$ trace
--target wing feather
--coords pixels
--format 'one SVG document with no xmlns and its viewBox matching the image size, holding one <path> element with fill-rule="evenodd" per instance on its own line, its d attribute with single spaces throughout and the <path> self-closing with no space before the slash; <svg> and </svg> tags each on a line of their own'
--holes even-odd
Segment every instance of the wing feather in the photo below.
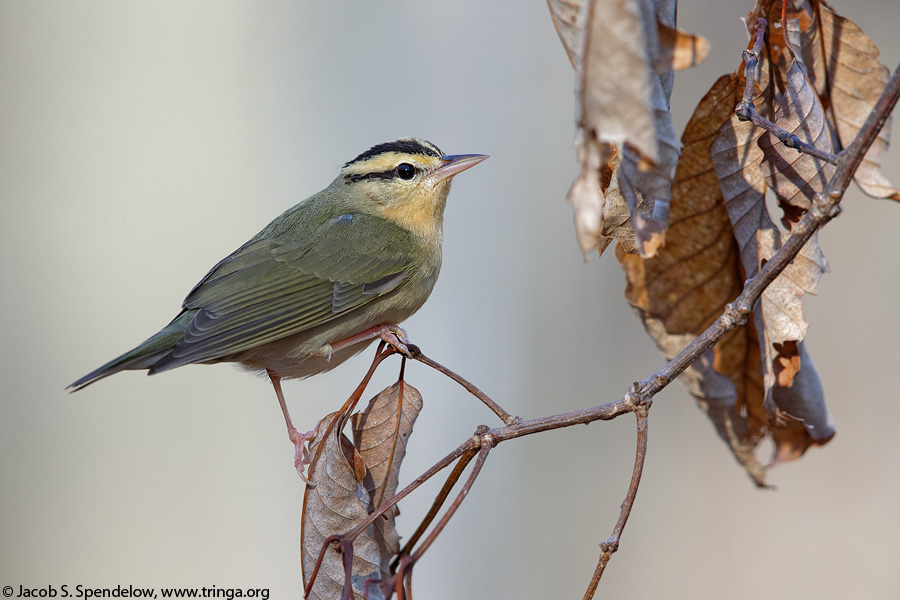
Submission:
<svg viewBox="0 0 900 600">
<path fill-rule="evenodd" d="M 184 309 L 196 311 L 173 351 L 154 366 L 154 371 L 166 370 L 184 364 L 217 360 L 310 329 L 364 306 L 378 297 L 392 292 L 404 281 L 413 265 L 404 250 L 415 242 L 408 231 L 372 216 L 355 213 L 325 220 L 318 226 L 308 226 L 302 223 L 297 227 L 252 240 L 215 266 L 185 299 Z"/>
</svg>

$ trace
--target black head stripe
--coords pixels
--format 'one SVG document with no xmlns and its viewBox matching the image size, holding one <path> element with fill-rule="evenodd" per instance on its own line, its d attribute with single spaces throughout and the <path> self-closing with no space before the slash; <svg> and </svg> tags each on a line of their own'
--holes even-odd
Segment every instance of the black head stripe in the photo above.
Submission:
<svg viewBox="0 0 900 600">
<path fill-rule="evenodd" d="M 441 151 L 432 145 L 426 145 L 414 139 L 402 139 L 396 141 L 379 144 L 364 152 L 344 165 L 345 168 L 357 162 L 366 160 L 384 153 L 393 152 L 409 154 L 417 154 L 439 158 L 444 154 Z"/>
<path fill-rule="evenodd" d="M 390 170 L 383 172 L 374 172 L 354 174 L 349 174 L 344 176 L 345 181 L 352 182 L 356 182 L 368 179 L 391 179 L 397 176 L 395 170 Z"/>
</svg>

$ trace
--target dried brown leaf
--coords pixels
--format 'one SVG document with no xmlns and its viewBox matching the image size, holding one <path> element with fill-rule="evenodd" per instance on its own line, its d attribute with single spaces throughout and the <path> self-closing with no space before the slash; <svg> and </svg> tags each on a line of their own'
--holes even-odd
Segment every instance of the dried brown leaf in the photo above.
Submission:
<svg viewBox="0 0 900 600">
<path fill-rule="evenodd" d="M 742 91 L 743 79 L 733 75 L 721 77 L 698 105 L 682 137 L 684 148 L 672 187 L 671 221 L 665 246 L 651 260 L 626 254 L 617 248 L 617 255 L 627 273 L 626 299 L 635 307 L 649 333 L 667 358 L 671 358 L 709 326 L 740 291 L 744 280 L 737 246 L 708 148 L 722 123 L 729 120 Z M 746 327 L 733 330 L 684 374 L 689 390 L 713 422 L 719 434 L 758 485 L 764 485 L 765 471 L 753 451 L 764 436 L 767 416 L 763 406 L 763 389 L 759 366 L 759 352 L 753 331 Z"/>
<path fill-rule="evenodd" d="M 878 60 L 880 52 L 870 38 L 853 22 L 839 15 L 824 3 L 819 1 L 818 19 L 809 14 L 788 22 L 788 38 L 796 44 L 791 28 L 800 28 L 800 53 L 808 69 L 809 79 L 825 105 L 830 107 L 840 144 L 845 148 L 854 139 L 880 96 L 888 80 L 889 69 Z M 866 155 L 853 180 L 870 197 L 900 200 L 900 191 L 880 172 L 881 158 L 889 146 L 891 123 L 890 117 Z"/>
<path fill-rule="evenodd" d="M 783 462 L 797 459 L 811 446 L 822 445 L 831 440 L 835 433 L 835 428 L 824 402 L 820 401 L 824 395 L 818 374 L 806 349 L 803 342 L 788 350 L 788 354 L 796 353 L 796 359 L 788 370 L 793 370 L 790 385 L 779 385 L 774 388 L 774 402 L 776 406 L 775 420 L 777 425 L 773 430 L 775 449 L 773 463 Z M 780 423 L 786 420 L 797 420 L 802 427 L 792 426 L 787 428 Z M 791 415 L 806 415 L 802 421 Z M 794 369 L 797 362 L 800 366 L 799 370 Z M 798 435 L 802 428 L 803 435 Z"/>
<path fill-rule="evenodd" d="M 585 3 L 582 10 L 584 27 L 583 48 L 578 66 L 576 97 L 580 105 L 580 126 L 587 131 L 595 131 L 598 141 L 613 144 L 627 143 L 643 156 L 654 162 L 660 161 L 658 141 L 664 134 L 659 131 L 651 96 L 653 87 L 660 83 L 650 67 L 658 44 L 655 18 L 649 15 L 643 0 L 624 0 L 620 2 L 598 0 Z"/>
<path fill-rule="evenodd" d="M 581 0 L 547 0 L 548 6 L 554 26 L 573 67 L 578 63 L 581 46 L 581 27 L 578 22 L 578 18 L 581 7 Z"/>
<path fill-rule="evenodd" d="M 649 257 L 663 244 L 669 209 L 669 187 L 680 149 L 667 106 L 673 80 L 671 68 L 677 48 L 681 57 L 688 35 L 674 29 L 675 3 L 669 0 L 636 0 L 612 1 L 548 0 L 551 16 L 567 53 L 577 72 L 576 94 L 579 116 L 575 145 L 581 169 L 567 196 L 575 211 L 576 234 L 580 247 L 585 254 L 595 249 L 602 253 L 614 236 Z M 621 151 L 622 183 L 628 182 L 628 195 L 638 197 L 639 201 L 630 203 L 633 207 L 639 204 L 651 206 L 649 213 L 631 212 L 629 222 L 622 219 L 618 210 L 624 197 L 605 198 L 602 194 L 603 182 L 598 180 L 598 168 L 603 169 L 618 147 Z M 666 32 L 666 48 L 660 48 L 659 31 Z"/>
<path fill-rule="evenodd" d="M 625 252 L 632 253 L 637 252 L 634 232 L 631 225 L 631 213 L 626 200 L 621 191 L 619 181 L 619 171 L 617 167 L 612 171 L 609 183 L 605 190 L 603 218 L 601 234 L 605 237 L 597 248 L 601 255 L 613 238 L 617 239 Z"/>
<path fill-rule="evenodd" d="M 349 440 L 335 428 L 323 439 L 328 426 L 338 413 L 334 413 L 319 421 L 314 439 L 310 446 L 311 455 L 318 457 L 309 468 L 309 479 L 315 485 L 306 487 L 302 515 L 301 554 L 304 585 L 308 584 L 325 540 L 331 536 L 345 533 L 368 517 L 369 496 L 364 486 L 365 464 Z M 351 579 L 354 599 L 363 600 L 367 580 L 380 580 L 382 556 L 371 531 L 365 531 L 354 541 Z M 331 600 L 341 598 L 345 580 L 344 555 L 333 546 L 328 546 L 325 553 L 309 598 Z M 370 596 L 377 586 L 370 586 Z"/>
<path fill-rule="evenodd" d="M 367 467 L 364 484 L 370 499 L 369 514 L 394 496 L 398 487 L 400 467 L 406 452 L 406 444 L 423 404 L 421 394 L 411 385 L 401 380 L 382 391 L 371 399 L 365 411 L 352 415 L 352 422 L 354 443 Z M 400 550 L 399 537 L 395 525 L 396 510 L 391 510 L 375 522 L 374 536 L 381 549 L 383 575 L 388 576 L 390 559 Z"/>
<path fill-rule="evenodd" d="M 658 76 L 666 102 L 670 101 L 672 90 L 674 86 L 674 69 L 671 61 L 667 61 L 665 57 L 667 50 L 664 46 L 661 37 L 660 27 L 675 29 L 677 13 L 677 0 L 651 0 L 657 23 L 657 35 L 658 43 L 656 47 L 651 48 L 655 53 L 651 63 L 655 72 Z"/>
<path fill-rule="evenodd" d="M 763 264 L 773 256 L 783 243 L 782 234 L 770 218 L 765 203 L 766 186 L 762 170 L 763 152 L 757 143 L 764 133 L 760 128 L 733 115 L 720 129 L 709 149 L 740 250 L 743 267 L 747 277 L 755 276 Z M 807 242 L 797 257 L 765 291 L 754 309 L 754 323 L 761 346 L 765 399 L 764 404 L 770 416 L 775 416 L 778 409 L 788 411 L 787 407 L 779 405 L 776 399 L 782 397 L 778 377 L 789 386 L 797 372 L 804 371 L 807 378 L 817 377 L 813 368 L 802 365 L 798 345 L 804 339 L 808 324 L 803 314 L 801 300 L 803 293 L 816 293 L 818 281 L 827 267 L 815 236 Z M 807 436 L 833 435 L 823 395 L 819 394 L 791 403 L 791 410 L 806 407 L 805 413 L 788 413 L 797 420 L 784 423 L 783 427 L 791 429 L 804 428 Z M 821 385 L 804 387 L 807 393 L 821 392 Z"/>
<path fill-rule="evenodd" d="M 815 194 L 823 191 L 835 169 L 834 165 L 786 146 L 777 138 L 765 131 L 759 139 L 759 145 L 763 153 L 762 170 L 769 188 L 773 190 L 785 212 L 784 222 L 786 227 L 799 220 L 809 207 Z M 833 152 L 834 148 L 822 105 L 806 76 L 803 64 L 795 60 L 791 64 L 786 77 L 786 86 L 776 112 L 775 125 L 795 135 L 802 141 L 826 152 Z"/>
<path fill-rule="evenodd" d="M 614 172 L 618 187 L 618 192 L 625 204 L 630 218 L 628 223 L 631 233 L 623 231 L 620 240 L 627 239 L 642 257 L 649 258 L 655 255 L 656 251 L 664 244 L 669 217 L 669 199 L 667 189 L 665 198 L 654 198 L 636 191 L 637 186 L 630 181 L 628 173 L 634 173 L 631 160 L 637 156 L 626 148 L 623 156 L 625 161 Z M 605 209 L 618 202 L 619 198 L 609 198 L 608 191 Z"/>
<path fill-rule="evenodd" d="M 605 199 L 598 196 L 597 166 L 605 164 L 613 144 L 621 149 L 620 189 L 632 196 L 640 196 L 640 201 L 630 203 L 633 208 L 642 203 L 652 207 L 647 216 L 633 210 L 630 214 L 637 250 L 649 256 L 664 242 L 663 233 L 667 225 L 669 190 L 680 147 L 669 114 L 666 89 L 670 90 L 671 78 L 668 73 L 656 74 L 653 65 L 659 55 L 658 19 L 664 22 L 675 13 L 663 5 L 659 7 L 660 13 L 673 13 L 657 16 L 648 0 L 626 0 L 619 2 L 598 0 L 584 3 L 577 22 L 583 23 L 582 50 L 576 58 L 579 129 L 575 143 L 582 171 L 567 195 L 576 210 L 576 232 L 583 252 L 605 248 L 611 238 L 603 232 L 618 226 L 606 227 Z"/>
<path fill-rule="evenodd" d="M 658 22 L 658 32 L 660 52 L 655 61 L 655 65 L 658 72 L 664 69 L 681 70 L 699 65 L 703 62 L 708 54 L 710 47 L 708 40 L 702 36 L 691 34 Z"/>
<path fill-rule="evenodd" d="M 585 255 L 595 249 L 604 250 L 612 240 L 604 234 L 604 200 L 599 173 L 605 164 L 611 150 L 608 144 L 604 144 L 593 138 L 584 140 L 583 132 L 579 131 L 575 143 L 581 170 L 567 193 L 567 200 L 573 205 L 576 235 L 580 248 Z"/>
</svg>

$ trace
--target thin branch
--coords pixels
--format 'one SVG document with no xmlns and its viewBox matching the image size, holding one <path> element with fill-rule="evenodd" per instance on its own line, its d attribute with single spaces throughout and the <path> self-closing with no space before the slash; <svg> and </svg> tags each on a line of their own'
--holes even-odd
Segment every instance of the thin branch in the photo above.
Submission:
<svg viewBox="0 0 900 600">
<path fill-rule="evenodd" d="M 454 461 L 470 451 L 480 448 L 482 442 L 479 436 L 471 436 L 453 451 L 443 458 L 399 492 L 384 503 L 373 510 L 365 520 L 361 522 L 353 529 L 343 534 L 342 539 L 354 540 L 378 518 L 384 514 L 392 507 L 436 474 L 448 466 Z"/>
<path fill-rule="evenodd" d="M 429 535 L 425 539 L 422 543 L 410 556 L 411 561 L 410 566 L 420 559 L 447 525 L 471 489 L 483 466 L 491 449 L 495 446 L 495 442 L 489 434 L 480 435 L 481 446 L 473 466 L 472 471 L 457 496 L 448 508 L 446 512 Z"/>
<path fill-rule="evenodd" d="M 488 396 L 473 384 L 451 370 L 424 355 L 419 352 L 414 355 L 414 359 L 426 365 L 451 378 L 480 400 L 497 415 L 507 425 L 512 425 L 521 419 L 510 414 L 501 407 Z"/>
<path fill-rule="evenodd" d="M 583 596 L 583 600 L 591 600 L 608 563 L 612 556 L 618 549 L 620 539 L 632 510 L 635 501 L 643 470 L 647 450 L 648 436 L 648 423 L 649 405 L 642 405 L 636 408 L 635 413 L 637 420 L 637 437 L 635 462 L 632 477 L 626 497 L 621 506 L 620 515 L 611 535 L 606 541 L 601 544 L 601 554 L 587 590 Z"/>
<path fill-rule="evenodd" d="M 382 586 L 386 599 L 395 594 L 399 600 L 404 599 L 402 582 L 406 582 L 405 589 L 411 600 L 411 578 L 414 565 L 428 549 L 444 529 L 470 491 L 484 464 L 490 451 L 494 447 L 495 443 L 485 427 L 480 427 L 477 435 L 470 439 L 476 440 L 480 447 L 473 469 L 456 498 L 436 526 L 415 552 L 408 555 L 405 551 L 409 544 L 400 552 L 394 565 L 395 570 L 391 576 L 386 582 L 389 586 Z M 467 462 L 471 459 L 471 455 L 463 458 Z M 461 473 L 461 469 L 458 463 L 457 468 Z"/>
<path fill-rule="evenodd" d="M 546 431 L 582 424 L 587 424 L 599 420 L 610 420 L 634 410 L 635 402 L 624 397 L 618 400 L 591 408 L 530 420 L 523 420 L 516 424 L 500 428 L 494 428 L 489 431 L 499 442 Z"/>
<path fill-rule="evenodd" d="M 760 55 L 767 26 L 767 20 L 759 17 L 756 29 L 756 39 L 753 48 L 744 51 L 743 56 L 746 67 L 746 85 L 742 99 L 736 108 L 735 112 L 742 121 L 750 121 L 779 139 L 786 146 L 832 164 L 837 164 L 838 156 L 832 153 L 824 151 L 803 141 L 797 136 L 780 127 L 759 114 L 756 110 L 753 103 L 753 96 L 754 82 L 756 81 Z"/>
<path fill-rule="evenodd" d="M 327 550 L 330 545 L 335 544 L 340 545 L 341 536 L 336 534 L 328 537 L 323 542 L 313 569 L 310 575 L 309 580 L 304 589 L 304 598 L 308 597 L 316 580 L 319 571 Z"/>
<path fill-rule="evenodd" d="M 344 541 L 341 545 L 342 559 L 344 570 L 345 578 L 342 595 L 342 600 L 353 600 L 354 592 L 352 582 L 352 577 L 353 571 L 352 566 L 354 553 L 353 542 Z"/>
<path fill-rule="evenodd" d="M 398 558 L 409 553 L 430 525 L 433 520 L 437 515 L 441 507 L 471 460 L 477 454 L 474 448 L 462 456 L 447 479 L 444 485 L 439 492 L 427 514 L 412 535 L 398 554 Z M 396 558 L 392 566 L 396 566 L 398 561 Z"/>
<path fill-rule="evenodd" d="M 358 403 L 363 393 L 375 371 L 382 361 L 391 355 L 400 352 L 392 346 L 385 347 L 386 343 L 382 341 L 377 348 L 375 356 L 367 372 L 360 383 L 329 424 L 321 439 L 326 439 L 337 424 L 339 433 L 343 428 L 346 420 Z M 315 454 L 310 461 L 310 471 L 317 462 L 325 444 L 320 444 L 317 449 Z"/>
<path fill-rule="evenodd" d="M 401 440 L 400 431 L 403 420 L 403 405 L 406 383 L 404 377 L 404 369 L 406 361 L 405 355 L 401 360 L 400 376 L 398 380 L 398 389 L 396 409 L 397 418 L 392 435 L 390 437 L 391 445 L 384 477 L 379 486 L 376 494 L 372 498 L 372 502 L 373 506 L 377 506 L 384 501 L 384 495 L 388 487 L 397 451 L 397 447 Z"/>
<path fill-rule="evenodd" d="M 815 195 L 811 206 L 791 232 L 785 243 L 760 270 L 757 275 L 746 282 L 742 292 L 713 324 L 654 375 L 642 381 L 646 388 L 646 393 L 651 397 L 687 368 L 732 329 L 745 323 L 754 305 L 765 289 L 794 259 L 812 235 L 840 212 L 840 202 L 856 170 L 895 106 L 900 95 L 900 65 L 892 75 L 882 94 L 854 140 L 839 156 L 837 167 L 824 189 L 829 191 Z"/>
</svg>

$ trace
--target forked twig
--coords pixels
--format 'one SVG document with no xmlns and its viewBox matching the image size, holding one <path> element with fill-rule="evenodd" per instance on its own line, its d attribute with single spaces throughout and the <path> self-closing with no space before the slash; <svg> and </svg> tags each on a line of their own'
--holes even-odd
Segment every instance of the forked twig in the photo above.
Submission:
<svg viewBox="0 0 900 600">
<path fill-rule="evenodd" d="M 384 503 L 375 508 L 368 517 L 351 530 L 339 535 L 332 535 L 324 540 L 318 555 L 316 563 L 304 591 L 304 597 L 308 596 L 314 583 L 328 547 L 332 545 L 343 547 L 347 544 L 351 544 L 377 519 L 383 515 L 401 500 L 457 459 L 479 448 L 482 440 L 477 436 L 473 436 L 443 458 L 399 492 Z"/>
<path fill-rule="evenodd" d="M 413 564 L 420 559 L 446 526 L 470 491 L 484 464 L 491 449 L 495 446 L 495 442 L 489 434 L 482 434 L 480 438 L 480 449 L 473 465 L 472 471 L 457 496 L 429 535 L 425 538 L 421 544 L 410 556 Z"/>
<path fill-rule="evenodd" d="M 410 553 L 412 549 L 430 525 L 448 496 L 470 461 L 476 454 L 476 450 L 472 449 L 465 453 L 456 464 L 453 470 L 442 487 L 428 512 L 412 535 L 398 554 L 394 561 L 392 566 L 396 567 L 400 557 Z"/>
</svg>

